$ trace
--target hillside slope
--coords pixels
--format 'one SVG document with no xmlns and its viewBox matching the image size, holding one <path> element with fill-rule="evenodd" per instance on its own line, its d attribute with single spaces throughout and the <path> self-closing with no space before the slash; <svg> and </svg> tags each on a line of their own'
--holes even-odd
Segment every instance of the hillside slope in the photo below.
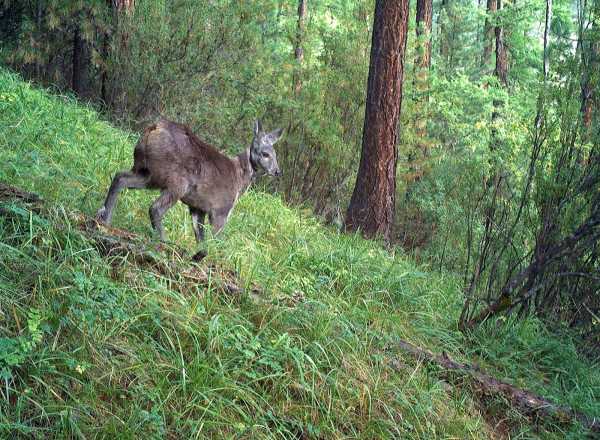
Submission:
<svg viewBox="0 0 600 440">
<path fill-rule="evenodd" d="M 66 214 L 75 209 L 91 215 L 97 209 L 116 170 L 129 168 L 135 136 L 109 126 L 92 110 L 64 97 L 52 96 L 0 68 L 0 180 L 39 194 L 56 207 L 42 216 L 18 204 L 4 204 L 0 222 L 0 437 L 47 438 L 408 438 L 495 438 L 508 435 L 523 438 L 577 438 L 583 434 L 577 426 L 533 426 L 492 395 L 483 402 L 468 384 L 450 387 L 444 374 L 392 350 L 398 338 L 475 361 L 492 373 L 591 415 L 600 415 L 600 375 L 596 367 L 579 358 L 569 338 L 553 338 L 533 319 L 514 326 L 485 328 L 468 339 L 455 329 L 462 299 L 457 281 L 452 276 L 432 272 L 359 237 L 342 235 L 285 206 L 278 197 L 250 190 L 242 199 L 220 237 L 208 239 L 209 257 L 202 264 L 234 269 L 245 283 L 262 285 L 264 302 L 224 295 L 217 287 L 195 284 L 176 273 L 160 273 L 125 257 L 102 258 Z M 117 207 L 113 224 L 151 239 L 147 208 L 155 193 L 124 190 Z M 194 251 L 193 234 L 186 210 L 180 205 L 167 215 L 165 223 L 171 241 Z"/>
</svg>

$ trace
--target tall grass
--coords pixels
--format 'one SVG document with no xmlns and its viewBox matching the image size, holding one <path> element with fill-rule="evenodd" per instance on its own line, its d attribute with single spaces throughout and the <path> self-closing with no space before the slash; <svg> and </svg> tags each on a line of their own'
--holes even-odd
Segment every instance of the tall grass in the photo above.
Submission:
<svg viewBox="0 0 600 440">
<path fill-rule="evenodd" d="M 163 274 L 123 258 L 103 259 L 70 221 L 67 212 L 76 209 L 91 215 L 97 209 L 116 170 L 129 168 L 135 137 L 104 123 L 92 109 L 32 87 L 0 68 L 0 180 L 40 194 L 55 207 L 41 217 L 18 204 L 4 204 L 0 226 L 0 436 L 31 438 L 214 438 L 488 438 L 499 434 L 493 421 L 508 418 L 511 434 L 520 438 L 577 436 L 582 433 L 574 426 L 567 433 L 554 426 L 534 427 L 500 402 L 502 416 L 489 415 L 467 385 L 450 388 L 439 371 L 393 352 L 394 343 L 399 337 L 457 357 L 471 357 L 499 375 L 593 414 L 599 414 L 600 373 L 578 356 L 567 338 L 555 339 L 533 320 L 504 327 L 491 326 L 466 339 L 455 328 L 461 302 L 460 289 L 453 276 L 432 272 L 357 236 L 343 235 L 286 206 L 275 196 L 251 190 L 241 199 L 222 235 L 208 239 L 209 263 L 237 270 L 243 283 L 260 283 L 265 301 L 256 304 L 245 297 L 227 297 L 214 288 L 195 285 L 177 274 Z M 119 198 L 114 224 L 151 238 L 147 209 L 155 193 L 126 191 Z M 193 251 L 193 237 L 187 212 L 179 205 L 168 214 L 165 222 L 170 239 Z"/>
</svg>

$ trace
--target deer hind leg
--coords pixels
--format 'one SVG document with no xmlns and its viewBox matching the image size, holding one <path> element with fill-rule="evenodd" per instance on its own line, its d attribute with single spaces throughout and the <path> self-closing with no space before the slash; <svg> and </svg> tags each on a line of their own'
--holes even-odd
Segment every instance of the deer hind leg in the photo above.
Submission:
<svg viewBox="0 0 600 440">
<path fill-rule="evenodd" d="M 161 241 L 165 241 L 165 235 L 164 228 L 162 224 L 162 220 L 166 212 L 172 207 L 173 207 L 180 197 L 174 192 L 167 189 L 162 191 L 160 196 L 154 201 L 149 210 L 149 214 L 152 226 L 158 234 Z"/>
<path fill-rule="evenodd" d="M 117 173 L 113 179 L 105 200 L 104 205 L 97 211 L 96 218 L 97 220 L 107 224 L 110 224 L 113 212 L 119 192 L 124 188 L 135 189 L 142 189 L 146 188 L 149 182 L 148 177 L 132 172 L 127 171 L 123 172 Z"/>
<path fill-rule="evenodd" d="M 204 239 L 204 224 L 206 213 L 200 209 L 189 207 L 190 212 L 192 220 L 192 224 L 196 240 L 199 245 Z"/>
</svg>

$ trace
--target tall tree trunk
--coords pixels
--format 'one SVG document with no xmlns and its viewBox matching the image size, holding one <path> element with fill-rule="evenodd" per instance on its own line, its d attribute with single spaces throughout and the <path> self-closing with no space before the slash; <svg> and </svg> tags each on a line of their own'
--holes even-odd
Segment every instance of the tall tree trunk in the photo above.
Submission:
<svg viewBox="0 0 600 440">
<path fill-rule="evenodd" d="M 305 24 L 307 12 L 307 0 L 298 0 L 298 16 L 296 37 L 294 54 L 297 64 L 294 81 L 294 91 L 297 96 L 302 88 L 301 68 L 304 58 L 304 51 L 303 46 L 305 30 Z"/>
<path fill-rule="evenodd" d="M 496 60 L 495 75 L 503 86 L 507 85 L 508 62 L 506 50 L 504 43 L 504 30 L 501 24 L 497 24 L 494 29 L 496 42 Z M 497 11 L 502 11 L 502 0 L 497 0 Z"/>
<path fill-rule="evenodd" d="M 82 92 L 82 70 L 83 62 L 82 64 L 83 50 L 83 41 L 80 34 L 80 29 L 79 25 L 76 25 L 73 33 L 72 50 L 72 76 L 71 87 L 74 93 L 78 95 Z"/>
<path fill-rule="evenodd" d="M 360 230 L 365 237 L 373 237 L 381 234 L 386 240 L 390 239 L 394 219 L 395 207 L 398 121 L 401 109 L 404 56 L 408 26 L 409 0 L 390 1 L 386 0 L 376 0 L 371 51 L 361 157 L 355 186 L 346 217 L 346 229 L 352 231 Z"/>
<path fill-rule="evenodd" d="M 487 6 L 485 22 L 484 29 L 484 43 L 482 59 L 482 67 L 485 69 L 490 62 L 491 55 L 493 50 L 495 37 L 495 29 L 492 25 L 492 19 L 497 9 L 497 0 L 487 0 Z"/>
</svg>

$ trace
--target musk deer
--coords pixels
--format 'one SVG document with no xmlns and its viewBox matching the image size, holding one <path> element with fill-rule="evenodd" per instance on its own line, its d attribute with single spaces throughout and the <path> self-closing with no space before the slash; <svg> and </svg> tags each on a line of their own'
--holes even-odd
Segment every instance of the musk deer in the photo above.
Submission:
<svg viewBox="0 0 600 440">
<path fill-rule="evenodd" d="M 203 224 L 207 214 L 214 233 L 218 233 L 223 227 L 240 195 L 244 193 L 257 173 L 262 170 L 268 175 L 277 176 L 281 174 L 273 145 L 280 139 L 283 129 L 278 129 L 268 133 L 264 132 L 259 121 L 255 121 L 253 141 L 248 149 L 232 158 L 227 157 L 214 147 L 202 141 L 192 133 L 188 127 L 165 119 L 161 120 L 145 129 L 134 150 L 134 163 L 131 171 L 118 172 L 113 179 L 104 204 L 97 212 L 96 217 L 98 221 L 110 224 L 118 193 L 124 188 L 135 189 L 160 189 L 161 193 L 148 210 L 152 226 L 158 233 L 161 240 L 166 240 L 162 220 L 166 212 L 180 200 L 189 207 L 196 240 L 200 245 L 204 237 Z M 198 251 L 193 258 L 198 261 L 206 255 L 203 251 Z"/>
</svg>

